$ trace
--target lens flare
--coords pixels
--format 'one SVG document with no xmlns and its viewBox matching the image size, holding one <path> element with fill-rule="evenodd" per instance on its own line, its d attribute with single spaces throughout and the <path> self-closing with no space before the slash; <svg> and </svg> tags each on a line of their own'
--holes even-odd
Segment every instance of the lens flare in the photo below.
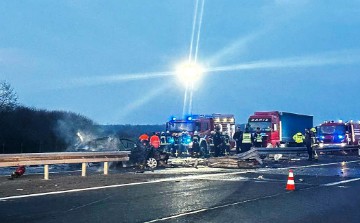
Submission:
<svg viewBox="0 0 360 223">
<path fill-rule="evenodd" d="M 200 80 L 202 76 L 204 71 L 203 67 L 198 64 L 189 62 L 187 62 L 180 64 L 176 69 L 176 74 L 179 81 L 186 87 L 188 87 L 195 84 L 196 83 Z"/>
</svg>

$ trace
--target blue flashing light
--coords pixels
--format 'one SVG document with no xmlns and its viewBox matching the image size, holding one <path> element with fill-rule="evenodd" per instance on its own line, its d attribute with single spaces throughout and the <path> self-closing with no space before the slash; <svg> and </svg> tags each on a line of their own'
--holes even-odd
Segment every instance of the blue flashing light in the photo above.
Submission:
<svg viewBox="0 0 360 223">
<path fill-rule="evenodd" d="M 168 141 L 168 143 L 172 143 L 170 144 L 174 143 L 174 138 L 169 138 Z"/>
<path fill-rule="evenodd" d="M 191 121 L 192 119 L 191 115 L 190 117 L 189 115 L 187 118 L 188 121 Z"/>
<path fill-rule="evenodd" d="M 182 138 L 182 143 L 187 144 L 191 143 L 191 141 L 192 141 L 190 136 L 187 136 Z"/>
<path fill-rule="evenodd" d="M 176 120 L 176 117 L 172 116 L 174 117 L 171 117 L 171 120 L 174 121 Z"/>
<path fill-rule="evenodd" d="M 325 136 L 320 136 L 320 139 L 325 139 Z"/>
<path fill-rule="evenodd" d="M 342 135 L 338 135 L 339 140 L 340 139 L 343 139 L 345 137 Z"/>
</svg>

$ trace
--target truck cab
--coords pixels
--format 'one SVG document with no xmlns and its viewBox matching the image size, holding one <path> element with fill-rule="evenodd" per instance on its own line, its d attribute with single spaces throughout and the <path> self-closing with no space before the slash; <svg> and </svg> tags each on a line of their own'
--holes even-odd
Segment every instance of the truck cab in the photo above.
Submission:
<svg viewBox="0 0 360 223">
<path fill-rule="evenodd" d="M 248 121 L 248 129 L 251 133 L 255 133 L 257 129 L 259 127 L 263 137 L 263 147 L 266 147 L 270 145 L 275 146 L 279 141 L 279 130 L 278 132 L 279 121 L 277 116 L 270 114 L 264 115 L 266 114 L 256 114 L 252 116 L 251 115 Z"/>
</svg>

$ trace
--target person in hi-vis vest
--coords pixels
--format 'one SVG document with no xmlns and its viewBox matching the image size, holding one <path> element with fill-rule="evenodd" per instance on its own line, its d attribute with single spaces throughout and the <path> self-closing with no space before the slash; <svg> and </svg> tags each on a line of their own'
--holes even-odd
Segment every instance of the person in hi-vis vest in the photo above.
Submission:
<svg viewBox="0 0 360 223">
<path fill-rule="evenodd" d="M 255 133 L 254 134 L 253 138 L 254 142 L 254 146 L 257 147 L 262 147 L 262 143 L 263 141 L 260 129 L 260 127 L 257 127 L 257 129 Z"/>
<path fill-rule="evenodd" d="M 293 137 L 293 140 L 296 142 L 297 146 L 301 147 L 301 145 L 302 147 L 304 142 L 305 136 L 300 132 L 296 133 Z"/>
<path fill-rule="evenodd" d="M 248 126 L 247 128 L 246 126 L 245 131 L 243 134 L 242 141 L 242 145 L 241 152 L 244 152 L 249 151 L 252 146 L 252 136 L 250 132 Z"/>
</svg>

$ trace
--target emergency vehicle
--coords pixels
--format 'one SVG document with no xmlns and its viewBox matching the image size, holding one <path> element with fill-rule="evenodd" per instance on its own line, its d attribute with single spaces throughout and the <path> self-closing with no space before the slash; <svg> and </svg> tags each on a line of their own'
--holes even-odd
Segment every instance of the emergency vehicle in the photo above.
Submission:
<svg viewBox="0 0 360 223">
<path fill-rule="evenodd" d="M 235 145 L 232 137 L 235 131 L 235 120 L 234 115 L 230 114 L 212 114 L 210 115 L 189 115 L 184 118 L 177 119 L 176 117 L 172 117 L 171 120 L 166 123 L 166 128 L 167 132 L 171 135 L 177 136 L 178 140 L 173 140 L 179 144 L 174 146 L 181 146 L 186 148 L 191 148 L 192 142 L 192 137 L 195 131 L 197 132 L 200 138 L 200 151 L 204 154 L 208 154 L 211 149 L 212 143 L 211 132 L 215 131 L 215 126 L 220 126 L 220 130 L 224 136 L 227 140 L 226 144 L 231 148 Z"/>
<path fill-rule="evenodd" d="M 351 121 L 345 122 L 341 121 L 326 121 L 317 127 L 317 136 L 320 148 L 330 146 L 341 146 L 343 147 L 349 145 L 359 145 L 360 141 L 360 122 L 355 122 Z"/>
</svg>

